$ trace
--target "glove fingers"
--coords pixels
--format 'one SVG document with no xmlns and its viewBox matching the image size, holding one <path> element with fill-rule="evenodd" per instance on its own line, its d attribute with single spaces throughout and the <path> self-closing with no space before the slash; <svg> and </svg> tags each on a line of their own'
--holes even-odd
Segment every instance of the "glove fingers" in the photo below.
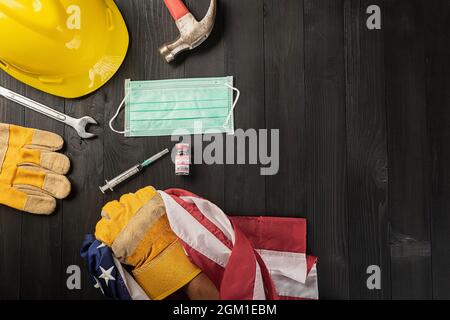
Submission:
<svg viewBox="0 0 450 320">
<path fill-rule="evenodd" d="M 46 131 L 35 129 L 32 139 L 30 144 L 29 144 L 24 147 L 31 149 L 37 149 L 51 151 L 56 151 L 62 149 L 64 142 L 63 138 L 57 134 Z"/>
<path fill-rule="evenodd" d="M 148 187 L 138 191 L 136 194 L 128 194 L 121 196 L 120 201 L 111 201 L 104 206 L 102 210 L 102 219 L 97 223 L 95 235 L 97 239 L 110 246 L 112 246 L 113 242 L 128 224 L 133 217 L 156 193 L 155 189 Z M 139 235 L 130 233 L 134 237 L 144 236 L 140 233 Z"/>
<path fill-rule="evenodd" d="M 24 166 L 18 168 L 15 178 L 13 182 L 14 187 L 26 188 L 30 186 L 35 187 L 39 190 L 41 190 L 50 195 L 58 199 L 62 199 L 68 196 L 71 190 L 71 185 L 69 181 L 65 176 L 48 171 L 35 167 Z"/>
<path fill-rule="evenodd" d="M 54 212 L 56 208 L 56 200 L 51 196 L 42 192 L 42 191 L 31 189 L 34 187 L 28 188 L 22 188 L 18 187 L 17 189 L 27 194 L 27 199 L 23 210 L 27 212 L 35 214 L 48 215 Z"/>
<path fill-rule="evenodd" d="M 8 206 L 18 210 L 24 211 L 35 214 L 41 214 L 46 215 L 50 214 L 55 210 L 56 206 L 56 200 L 52 197 L 41 192 L 36 192 L 36 191 L 18 188 L 10 188 L 4 189 L 2 188 L 0 195 L 0 203 Z"/>
<path fill-rule="evenodd" d="M 109 220 L 113 220 L 117 218 L 115 217 L 122 215 L 125 209 L 125 208 L 120 202 L 115 200 L 108 203 L 102 208 L 102 210 L 101 214 L 104 219 Z"/>
<path fill-rule="evenodd" d="M 68 157 L 63 154 L 54 152 L 45 151 L 34 149 L 20 149 L 20 158 L 18 162 L 19 166 L 28 165 L 34 165 L 41 166 L 46 169 L 54 172 L 60 174 L 65 174 L 69 171 L 70 167 L 70 161 Z"/>
<path fill-rule="evenodd" d="M 120 199 L 120 201 L 112 201 L 108 203 L 103 207 L 102 212 L 102 217 L 108 220 L 115 220 L 120 219 L 123 227 L 125 226 L 127 222 L 147 201 L 153 197 L 156 192 L 153 188 L 144 188 L 133 194 L 133 193 L 123 195 Z"/>
<path fill-rule="evenodd" d="M 119 221 L 124 224 L 126 224 L 127 215 L 125 206 L 118 201 L 111 201 L 104 206 L 101 213 L 102 219 L 97 223 L 95 235 L 98 240 L 102 242 L 111 247 L 115 238 L 120 231 L 123 226 L 117 221 Z"/>
</svg>

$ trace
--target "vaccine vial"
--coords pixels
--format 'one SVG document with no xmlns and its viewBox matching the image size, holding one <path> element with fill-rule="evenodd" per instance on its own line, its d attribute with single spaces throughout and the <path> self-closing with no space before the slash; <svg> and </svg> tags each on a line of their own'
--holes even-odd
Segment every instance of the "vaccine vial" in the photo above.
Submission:
<svg viewBox="0 0 450 320">
<path fill-rule="evenodd" d="M 190 174 L 190 145 L 185 143 L 178 143 L 180 144 L 176 144 L 175 169 L 175 174 L 178 176 L 186 176 Z"/>
</svg>

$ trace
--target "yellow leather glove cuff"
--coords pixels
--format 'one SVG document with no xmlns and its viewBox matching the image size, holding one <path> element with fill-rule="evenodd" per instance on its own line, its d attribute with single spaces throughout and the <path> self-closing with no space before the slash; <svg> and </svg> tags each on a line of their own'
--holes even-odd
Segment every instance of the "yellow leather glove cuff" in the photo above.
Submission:
<svg viewBox="0 0 450 320">
<path fill-rule="evenodd" d="M 111 247 L 115 255 L 121 262 L 134 267 L 133 274 L 138 282 L 151 299 L 163 299 L 187 284 L 202 271 L 191 263 L 184 253 L 183 249 L 176 236 L 172 231 L 167 218 L 163 200 L 153 187 L 146 187 L 133 194 L 128 194 L 121 197 L 119 201 L 113 201 L 105 205 L 102 211 L 102 219 L 97 223 L 95 235 L 98 240 Z"/>
<path fill-rule="evenodd" d="M 0 123 L 0 203 L 27 212 L 38 214 L 49 214 L 53 212 L 56 206 L 56 199 L 63 199 L 70 193 L 71 187 L 69 180 L 64 176 L 70 168 L 70 162 L 66 155 L 55 152 L 61 149 L 64 142 L 60 136 L 49 132 L 12 125 Z"/>
</svg>

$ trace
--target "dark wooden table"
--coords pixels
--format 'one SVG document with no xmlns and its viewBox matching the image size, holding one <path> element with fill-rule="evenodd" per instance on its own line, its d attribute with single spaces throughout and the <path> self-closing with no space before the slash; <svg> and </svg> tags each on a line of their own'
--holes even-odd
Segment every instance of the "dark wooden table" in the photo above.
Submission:
<svg viewBox="0 0 450 320">
<path fill-rule="evenodd" d="M 163 63 L 155 51 L 158 46 L 176 36 L 176 28 L 161 0 L 119 0 L 118 4 L 129 28 L 131 43 L 127 59 L 115 77 L 102 89 L 83 99 L 63 100 L 35 90 L 0 72 L 0 84 L 77 117 L 90 114 L 102 124 L 93 131 L 100 136 L 96 140 L 82 141 L 71 129 L 0 98 L 0 119 L 4 122 L 49 130 L 64 136 L 66 143 L 65 152 L 72 161 L 71 179 L 74 189 L 69 199 L 59 203 L 58 210 L 50 217 L 35 216 L 0 207 L 0 298 L 52 299 L 99 298 L 78 254 L 84 234 L 93 232 L 103 204 L 123 194 L 151 184 L 157 188 L 182 187 L 208 198 L 231 214 L 303 217 L 308 219 L 308 251 L 318 256 L 320 297 L 328 299 L 450 298 L 450 25 L 450 1 L 444 0 L 244 0 L 220 0 L 219 16 L 213 34 L 205 44 L 173 65 Z M 175 177 L 173 164 L 166 159 L 157 163 L 143 174 L 118 188 L 114 193 L 103 196 L 97 187 L 104 181 L 150 155 L 172 145 L 169 138 L 124 138 L 110 131 L 106 125 L 123 96 L 123 85 L 126 78 L 137 80 L 233 75 L 243 94 L 234 116 L 238 128 L 280 128 L 280 174 L 269 177 L 260 176 L 258 165 L 197 166 L 192 177 Z M 82 266 L 82 290 L 66 290 L 66 267 L 73 264 Z M 382 7 L 382 30 L 368 30 L 366 9 L 371 3 Z M 368 290 L 366 269 L 370 265 L 379 265 L 382 272 L 381 290 Z M 206 11 L 208 0 L 190 0 L 186 3 L 199 18 Z"/>
</svg>

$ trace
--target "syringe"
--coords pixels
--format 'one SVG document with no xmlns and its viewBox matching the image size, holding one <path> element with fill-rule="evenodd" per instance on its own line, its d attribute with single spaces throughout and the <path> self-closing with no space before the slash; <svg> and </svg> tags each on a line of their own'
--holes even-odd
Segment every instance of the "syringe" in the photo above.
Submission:
<svg viewBox="0 0 450 320">
<path fill-rule="evenodd" d="M 166 149 L 161 152 L 155 155 L 139 164 L 136 165 L 124 172 L 109 181 L 105 179 L 106 185 L 99 187 L 102 193 L 105 193 L 109 188 L 112 192 L 114 187 L 118 185 L 124 181 L 130 178 L 141 171 L 146 167 L 148 166 L 168 153 L 169 153 L 169 149 Z"/>
</svg>

